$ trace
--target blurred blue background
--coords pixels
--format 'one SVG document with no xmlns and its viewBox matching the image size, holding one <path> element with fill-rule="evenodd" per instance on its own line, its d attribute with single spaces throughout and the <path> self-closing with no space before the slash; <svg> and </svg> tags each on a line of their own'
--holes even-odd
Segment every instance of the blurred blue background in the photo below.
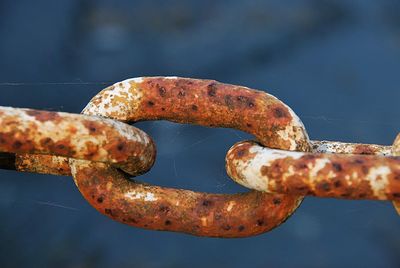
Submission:
<svg viewBox="0 0 400 268">
<path fill-rule="evenodd" d="M 400 128 L 399 116 L 400 46 L 400 3 L 394 0 L 322 1 L 315 0 L 281 1 L 182 1 L 148 1 L 0 0 L 0 105 L 79 113 L 93 95 L 108 85 L 127 78 L 140 76 L 169 75 L 212 79 L 264 90 L 275 95 L 292 107 L 304 122 L 312 139 L 322 139 L 385 144 L 391 144 Z M 246 239 L 219 239 L 201 238 L 180 234 L 135 229 L 109 220 L 90 207 L 80 195 L 71 178 L 0 171 L 0 267 L 287 267 L 400 267 L 400 220 L 389 202 L 359 201 L 307 198 L 299 209 L 285 224 L 269 233 Z M 163 122 L 145 122 L 137 124 L 155 138 L 159 153 L 154 169 L 139 179 L 150 183 L 210 192 L 229 193 L 246 190 L 229 180 L 224 171 L 224 155 L 232 143 L 250 137 L 239 131 L 207 128 Z"/>
</svg>

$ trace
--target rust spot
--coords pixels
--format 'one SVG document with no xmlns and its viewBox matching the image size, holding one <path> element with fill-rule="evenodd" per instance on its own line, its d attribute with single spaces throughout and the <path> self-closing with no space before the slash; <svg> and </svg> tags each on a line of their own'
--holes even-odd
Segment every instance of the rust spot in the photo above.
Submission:
<svg viewBox="0 0 400 268">
<path fill-rule="evenodd" d="M 103 132 L 105 128 L 101 123 L 95 121 L 89 120 L 85 120 L 82 122 L 83 124 L 89 132 L 90 135 L 101 135 Z"/>
<path fill-rule="evenodd" d="M 125 151 L 123 150 L 127 147 L 125 147 L 125 143 L 121 142 L 117 145 L 117 150 L 120 151 Z"/>
<path fill-rule="evenodd" d="M 253 108 L 255 106 L 254 102 L 255 101 L 250 98 L 245 96 L 243 96 L 242 95 L 237 97 L 237 101 L 246 107 L 251 108 Z"/>
<path fill-rule="evenodd" d="M 111 209 L 106 209 L 104 210 L 105 214 L 113 216 L 111 215 L 113 214 Z"/>
<path fill-rule="evenodd" d="M 211 206 L 212 205 L 212 201 L 208 200 L 204 200 L 202 204 L 202 205 L 208 207 L 206 206 Z"/>
<path fill-rule="evenodd" d="M 241 149 L 237 151 L 237 157 L 240 158 L 244 156 L 247 152 L 247 150 L 243 149 Z"/>
<path fill-rule="evenodd" d="M 52 152 L 56 155 L 67 156 L 74 156 L 75 152 L 72 148 L 72 145 L 71 145 L 69 140 L 67 139 L 63 139 L 65 140 L 61 140 L 54 143 L 48 144 L 47 146 L 51 152 Z"/>
<path fill-rule="evenodd" d="M 366 197 L 368 195 L 365 193 L 361 193 L 357 196 L 362 199 Z"/>
<path fill-rule="evenodd" d="M 317 156 L 313 154 L 307 154 L 303 156 L 300 158 L 306 162 L 311 162 L 317 158 Z"/>
<path fill-rule="evenodd" d="M 275 117 L 280 119 L 281 118 L 289 117 L 288 116 L 287 110 L 286 112 L 283 108 L 282 110 L 282 107 L 277 107 L 274 109 L 274 113 Z"/>
<path fill-rule="evenodd" d="M 357 164 L 364 164 L 364 160 L 360 158 L 356 158 L 355 160 L 354 158 L 354 163 Z"/>
<path fill-rule="evenodd" d="M 186 94 L 184 90 L 182 88 L 180 91 L 179 89 L 178 96 L 179 97 L 184 97 Z"/>
<path fill-rule="evenodd" d="M 333 169 L 337 172 L 339 172 L 343 171 L 342 165 L 339 163 L 332 163 L 332 165 Z"/>
<path fill-rule="evenodd" d="M 17 141 L 14 142 L 12 146 L 13 146 L 14 149 L 19 150 L 22 146 L 23 145 L 22 142 L 21 142 L 17 140 Z"/>
<path fill-rule="evenodd" d="M 234 103 L 231 95 L 227 95 L 225 96 L 224 97 L 224 101 L 226 106 L 231 110 L 235 109 L 234 108 Z"/>
<path fill-rule="evenodd" d="M 129 218 L 128 221 L 133 224 L 137 224 L 139 222 L 134 218 Z"/>
<path fill-rule="evenodd" d="M 250 153 L 250 148 L 256 143 L 254 142 L 244 142 L 246 143 L 242 143 L 241 146 L 237 147 L 236 146 L 234 150 L 231 150 L 230 155 L 232 155 L 234 159 L 237 159 L 243 161 L 248 161 L 248 160 L 253 158 L 256 154 L 254 153 Z"/>
<path fill-rule="evenodd" d="M 170 210 L 171 209 L 167 206 L 162 205 L 159 207 L 159 211 L 163 213 L 168 213 Z"/>
<path fill-rule="evenodd" d="M 341 187 L 342 185 L 341 181 L 339 180 L 338 180 L 334 182 L 334 186 L 337 188 Z"/>
<path fill-rule="evenodd" d="M 363 145 L 357 145 L 355 148 L 353 153 L 356 154 L 361 154 L 370 155 L 375 154 L 376 150 L 376 149 L 371 146 L 366 145 L 362 144 Z"/>
<path fill-rule="evenodd" d="M 257 222 L 258 227 L 259 226 L 263 226 L 265 224 L 264 219 L 258 219 Z"/>
<path fill-rule="evenodd" d="M 231 228 L 231 226 L 229 225 L 223 225 L 221 228 L 226 231 L 229 231 Z"/>
<path fill-rule="evenodd" d="M 281 202 L 281 199 L 277 198 L 274 198 L 273 201 L 274 204 L 277 205 L 281 204 L 282 200 Z"/>
<path fill-rule="evenodd" d="M 165 97 L 166 95 L 166 89 L 164 87 L 160 87 L 159 89 L 159 93 L 161 97 Z"/>
<path fill-rule="evenodd" d="M 330 191 L 331 187 L 330 189 L 330 184 L 327 182 L 322 182 L 318 184 L 318 188 L 319 188 L 324 191 Z"/>
<path fill-rule="evenodd" d="M 214 82 L 210 84 L 209 84 L 207 88 L 208 88 L 207 92 L 208 96 L 213 97 L 217 96 L 216 95 L 217 88 L 217 84 Z"/>
<path fill-rule="evenodd" d="M 43 111 L 33 110 L 30 110 L 26 111 L 26 113 L 27 115 L 35 117 L 35 119 L 41 122 L 52 121 L 56 123 L 58 123 L 61 119 L 61 118 L 58 113 L 54 112 Z"/>
</svg>

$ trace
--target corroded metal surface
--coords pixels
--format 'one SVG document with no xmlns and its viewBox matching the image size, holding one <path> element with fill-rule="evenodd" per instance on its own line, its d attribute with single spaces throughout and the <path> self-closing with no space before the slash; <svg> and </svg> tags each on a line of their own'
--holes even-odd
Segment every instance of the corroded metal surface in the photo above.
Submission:
<svg viewBox="0 0 400 268">
<path fill-rule="evenodd" d="M 170 77 L 147 77 L 130 79 L 112 85 L 95 96 L 84 110 L 84 114 L 100 115 L 122 121 L 133 122 L 144 120 L 167 120 L 180 123 L 192 123 L 204 126 L 234 128 L 253 134 L 263 145 L 273 148 L 302 151 L 309 151 L 308 138 L 303 123 L 291 109 L 275 97 L 264 92 L 240 86 L 225 84 L 212 80 L 206 80 Z"/>
<path fill-rule="evenodd" d="M 59 175 L 73 175 L 75 183 L 87 201 L 100 212 L 117 221 L 141 228 L 182 232 L 199 236 L 222 237 L 246 237 L 266 232 L 281 224 L 296 210 L 305 195 L 353 199 L 392 200 L 396 209 L 400 212 L 400 155 L 400 135 L 392 146 L 387 146 L 321 141 L 310 141 L 301 121 L 290 108 L 276 98 L 264 92 L 214 81 L 173 77 L 145 77 L 126 80 L 115 84 L 96 95 L 84 110 L 82 115 L 0 107 L 0 168 Z M 226 159 L 226 167 L 229 176 L 246 187 L 257 190 L 241 194 L 212 194 L 154 186 L 131 180 L 129 176 L 142 174 L 152 167 L 155 157 L 155 147 L 151 139 L 143 132 L 126 124 L 108 119 L 104 116 L 129 123 L 145 120 L 167 120 L 180 123 L 196 124 L 209 127 L 222 127 L 235 128 L 253 134 L 259 142 L 247 141 L 238 143 L 229 150 Z"/>
<path fill-rule="evenodd" d="M 140 174 L 146 171 L 153 165 L 155 157 L 155 147 L 150 137 L 140 130 L 126 124 L 103 118 L 78 115 L 65 113 L 41 111 L 28 109 L 17 109 L 5 107 L 0 107 L 0 151 L 17 154 L 15 158 L 15 170 L 57 174 L 70 174 L 69 169 L 66 164 L 66 159 L 60 157 L 83 159 L 111 164 L 131 174 Z M 27 155 L 29 154 L 43 154 L 41 155 Z M 48 155 L 57 155 L 54 158 Z"/>
<path fill-rule="evenodd" d="M 235 144 L 229 151 L 226 158 L 227 173 L 237 182 L 249 188 L 274 193 L 280 193 L 354 199 L 400 200 L 400 157 L 386 157 L 374 155 L 328 154 L 293 152 L 271 149 L 263 147 L 254 142 L 248 141 Z"/>
<path fill-rule="evenodd" d="M 134 226 L 152 229 L 183 232 L 195 235 L 215 237 L 243 237 L 263 233 L 281 224 L 298 206 L 303 198 L 294 196 L 274 195 L 252 191 L 244 194 L 230 195 L 210 194 L 151 186 L 128 180 L 123 174 L 112 168 L 98 164 L 82 161 L 71 160 L 70 165 L 76 184 L 87 201 L 100 212 L 115 220 Z M 130 79 L 116 84 L 104 90 L 94 98 L 84 110 L 84 114 L 104 116 L 127 122 L 164 119 L 176 122 L 196 124 L 213 127 L 231 127 L 246 131 L 255 135 L 263 145 L 290 150 L 309 150 L 308 137 L 302 123 L 290 108 L 274 97 L 263 92 L 237 86 L 223 84 L 215 81 L 190 79 L 171 77 L 164 77 Z"/>
<path fill-rule="evenodd" d="M 383 155 L 385 156 L 392 155 L 392 146 L 387 146 L 371 144 L 347 143 L 342 142 L 322 141 L 311 141 L 312 151 L 316 153 L 324 153 L 347 154 L 352 154 Z"/>
<path fill-rule="evenodd" d="M 48 155 L 43 155 L 21 154 L 17 154 L 15 157 L 15 170 L 23 172 L 29 172 L 43 174 L 47 174 L 63 176 L 68 176 L 72 175 L 69 164 L 69 159 L 65 157 Z"/>
<path fill-rule="evenodd" d="M 187 190 L 159 187 L 132 181 L 116 170 L 102 164 L 91 163 L 86 161 L 74 161 L 72 168 L 76 184 L 89 203 L 102 213 L 120 222 L 134 226 L 154 230 L 177 231 L 199 236 L 220 237 L 243 237 L 260 234 L 275 227 L 286 219 L 298 205 L 300 201 L 296 196 L 271 195 L 255 191 L 243 194 L 212 194 L 195 192 Z"/>
</svg>

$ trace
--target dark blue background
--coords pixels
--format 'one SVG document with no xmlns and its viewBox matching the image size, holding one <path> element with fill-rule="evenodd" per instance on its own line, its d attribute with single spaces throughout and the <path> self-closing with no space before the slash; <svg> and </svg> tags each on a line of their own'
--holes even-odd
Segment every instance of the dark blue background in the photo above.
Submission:
<svg viewBox="0 0 400 268">
<path fill-rule="evenodd" d="M 268 91 L 290 105 L 303 120 L 311 138 L 386 144 L 391 144 L 399 130 L 400 4 L 394 0 L 368 1 L 278 1 L 96 1 L 60 0 L 54 1 L 0 0 L 0 105 L 43 109 L 79 113 L 93 95 L 109 84 L 131 77 L 165 75 L 215 79 L 226 83 L 239 84 Z M 114 222 L 96 212 L 81 196 L 70 178 L 0 171 L 0 259 L 2 267 L 192 267 L 400 267 L 400 221 L 389 202 L 354 201 L 308 198 L 286 223 L 272 232 L 248 239 L 213 239 L 137 229 Z M 212 192 L 233 192 L 246 190 L 232 183 L 224 172 L 224 159 L 227 149 L 235 142 L 249 137 L 241 132 L 224 129 L 213 129 L 162 122 L 137 123 L 155 138 L 159 152 L 155 168 L 139 179 L 156 184 Z"/>
</svg>

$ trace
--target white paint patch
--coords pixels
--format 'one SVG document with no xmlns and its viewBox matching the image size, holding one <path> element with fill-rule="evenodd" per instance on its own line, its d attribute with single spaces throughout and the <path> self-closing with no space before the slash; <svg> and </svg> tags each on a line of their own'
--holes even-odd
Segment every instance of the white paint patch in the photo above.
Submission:
<svg viewBox="0 0 400 268">
<path fill-rule="evenodd" d="M 300 119 L 294 112 L 291 108 L 286 105 L 283 105 L 286 107 L 292 118 L 291 123 L 286 126 L 284 130 L 279 130 L 277 133 L 281 138 L 290 142 L 290 148 L 287 149 L 290 150 L 294 150 L 298 149 L 297 142 L 298 141 L 305 140 L 309 141 L 309 138 L 304 125 L 302 121 Z"/>
<path fill-rule="evenodd" d="M 229 213 L 236 204 L 236 202 L 232 201 L 230 202 L 229 203 L 227 209 L 227 210 Z"/>
<path fill-rule="evenodd" d="M 288 151 L 268 148 L 257 145 L 254 145 L 248 149 L 251 154 L 255 153 L 257 156 L 261 157 L 264 161 L 269 162 L 276 161 L 274 160 L 290 157 L 294 159 L 299 159 L 305 155 L 305 153 L 292 151 Z"/>
<path fill-rule="evenodd" d="M 128 79 L 117 83 L 116 83 L 110 88 L 105 89 L 93 98 L 85 108 L 83 111 L 83 114 L 91 115 L 95 115 L 99 116 L 108 117 L 122 121 L 127 121 L 130 115 L 134 114 L 137 110 L 139 106 L 140 100 L 142 97 L 142 93 L 140 88 L 136 87 L 132 88 L 132 84 L 139 84 L 143 81 L 142 77 Z M 102 102 L 96 104 L 95 98 L 96 99 L 101 97 Z M 114 101 L 113 102 L 114 98 L 120 98 L 124 100 L 119 102 Z"/>
<path fill-rule="evenodd" d="M 178 77 L 176 76 L 166 76 L 162 78 L 167 79 L 172 79 L 170 80 L 178 79 Z"/>
<path fill-rule="evenodd" d="M 137 199 L 143 199 L 144 201 L 148 201 L 153 202 L 151 201 L 156 201 L 157 199 L 153 193 L 144 193 L 132 191 L 133 192 L 127 192 L 124 196 L 130 199 L 136 200 Z"/>
<path fill-rule="evenodd" d="M 277 131 L 277 133 L 282 139 L 290 142 L 290 148 L 287 149 L 289 150 L 296 150 L 297 146 L 297 144 L 295 140 L 293 139 L 293 135 L 292 128 L 291 124 L 287 126 L 286 126 L 284 130 L 281 130 Z"/>
<path fill-rule="evenodd" d="M 387 199 L 385 192 L 385 190 L 388 184 L 388 176 L 391 172 L 390 168 L 386 166 L 380 166 L 382 167 L 375 168 L 371 168 L 367 176 L 367 178 L 370 182 L 371 187 L 374 193 L 374 195 L 383 200 Z"/>
<path fill-rule="evenodd" d="M 270 164 L 276 160 L 285 158 L 290 157 L 294 159 L 298 159 L 302 157 L 305 153 L 298 152 L 294 152 L 271 149 L 262 147 L 258 145 L 254 145 L 249 148 L 249 152 L 256 155 L 251 159 L 247 161 L 234 160 L 233 164 L 235 169 L 239 172 L 239 178 L 233 178 L 236 182 L 248 188 L 260 191 L 270 192 L 272 191 L 271 187 L 273 183 L 270 186 L 270 181 L 268 177 L 261 174 L 261 170 L 263 166 L 270 166 Z M 227 173 L 232 174 L 229 169 Z M 291 171 L 294 174 L 293 168 Z"/>
<path fill-rule="evenodd" d="M 326 165 L 330 163 L 330 160 L 326 159 L 316 159 L 315 162 L 315 164 L 313 165 L 310 163 L 308 167 L 309 167 L 310 171 L 310 179 L 311 181 L 315 180 L 318 174 L 321 170 L 325 168 Z"/>
</svg>

